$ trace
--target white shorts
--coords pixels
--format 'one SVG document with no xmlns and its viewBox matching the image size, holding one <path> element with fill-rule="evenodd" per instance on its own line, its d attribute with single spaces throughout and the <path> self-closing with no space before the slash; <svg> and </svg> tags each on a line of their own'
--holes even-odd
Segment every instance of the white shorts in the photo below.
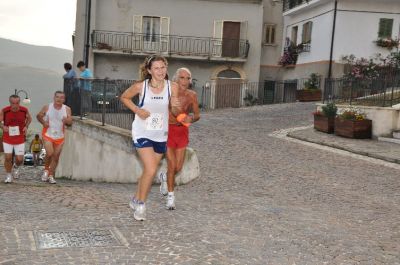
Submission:
<svg viewBox="0 0 400 265">
<path fill-rule="evenodd" d="M 24 155 L 25 151 L 25 143 L 14 145 L 3 142 L 4 153 L 8 154 L 12 154 L 14 148 L 15 155 Z"/>
</svg>

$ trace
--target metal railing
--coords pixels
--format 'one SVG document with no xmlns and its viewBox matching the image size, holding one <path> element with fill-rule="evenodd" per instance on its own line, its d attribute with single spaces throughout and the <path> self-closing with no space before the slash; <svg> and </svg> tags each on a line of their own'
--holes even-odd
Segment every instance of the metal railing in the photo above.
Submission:
<svg viewBox="0 0 400 265">
<path fill-rule="evenodd" d="M 92 32 L 92 48 L 102 50 L 114 51 L 131 54 L 148 54 L 157 53 L 169 55 L 186 56 L 201 57 L 207 59 L 211 58 L 217 60 L 220 58 L 247 59 L 250 46 L 248 40 L 236 39 L 224 39 L 202 37 L 167 35 L 157 35 L 141 34 L 129 32 L 120 32 L 96 30 Z"/>
<path fill-rule="evenodd" d="M 309 2 L 312 0 L 283 0 L 283 12 L 285 12 L 296 7 Z"/>
<path fill-rule="evenodd" d="M 133 113 L 120 102 L 120 96 L 127 88 L 131 86 L 134 80 L 94 79 L 68 79 L 64 81 L 64 91 L 66 95 L 66 104 L 71 107 L 73 115 L 98 121 L 103 125 L 108 124 L 127 129 L 131 129 L 131 124 L 135 117 Z M 263 82 L 244 82 L 241 80 L 227 80 L 221 79 L 206 82 L 207 85 L 192 88 L 197 92 L 200 108 L 204 110 L 210 109 L 236 107 L 282 103 L 296 102 L 296 91 L 305 88 L 305 84 L 308 78 L 285 80 L 267 80 Z M 138 95 L 133 100 L 134 104 L 138 104 Z"/>
<path fill-rule="evenodd" d="M 263 82 L 243 82 L 239 80 L 235 81 L 215 80 L 206 82 L 207 85 L 202 87 L 201 93 L 198 95 L 200 104 L 202 109 L 209 109 L 226 108 L 230 107 L 235 108 L 254 105 L 259 105 L 296 102 L 296 91 L 299 90 L 305 89 L 305 84 L 308 78 L 302 78 L 304 79 L 282 80 L 266 80 Z M 320 83 L 319 81 L 318 86 L 319 88 Z"/>
<path fill-rule="evenodd" d="M 127 129 L 131 129 L 131 124 L 134 119 L 134 114 L 121 103 L 120 96 L 127 88 L 131 86 L 134 80 L 93 79 L 66 79 L 64 82 L 64 91 L 66 95 L 66 105 L 70 106 L 74 116 L 80 116 L 82 119 L 87 118 L 101 122 L 103 125 L 108 124 Z M 134 103 L 138 104 L 138 96 L 132 99 Z"/>
<path fill-rule="evenodd" d="M 400 71 L 391 75 L 383 75 L 378 78 L 359 80 L 354 80 L 346 78 L 330 79 L 325 79 L 325 87 L 323 95 L 324 101 L 332 101 L 339 104 L 359 105 L 388 107 L 400 103 Z"/>
</svg>

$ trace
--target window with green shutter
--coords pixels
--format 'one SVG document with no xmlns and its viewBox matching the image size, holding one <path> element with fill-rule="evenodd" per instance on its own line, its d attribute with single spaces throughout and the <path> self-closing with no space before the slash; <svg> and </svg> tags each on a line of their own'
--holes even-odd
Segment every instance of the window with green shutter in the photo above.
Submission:
<svg viewBox="0 0 400 265">
<path fill-rule="evenodd" d="M 393 19 L 383 18 L 381 18 L 379 22 L 379 25 L 378 38 L 390 38 L 392 37 Z"/>
</svg>

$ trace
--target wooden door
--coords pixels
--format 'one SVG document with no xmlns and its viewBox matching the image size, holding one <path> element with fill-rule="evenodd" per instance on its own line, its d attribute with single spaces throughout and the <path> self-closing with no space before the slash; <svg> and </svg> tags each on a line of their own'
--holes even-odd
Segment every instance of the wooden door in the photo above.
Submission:
<svg viewBox="0 0 400 265">
<path fill-rule="evenodd" d="M 240 79 L 218 79 L 216 85 L 216 90 L 215 94 L 216 94 L 215 104 L 215 108 L 217 108 L 240 107 L 241 97 L 241 86 L 242 80 Z"/>
<path fill-rule="evenodd" d="M 223 30 L 222 51 L 222 56 L 225 57 L 238 57 L 239 53 L 240 32 L 241 24 L 240 22 L 224 22 L 223 26 Z"/>
</svg>

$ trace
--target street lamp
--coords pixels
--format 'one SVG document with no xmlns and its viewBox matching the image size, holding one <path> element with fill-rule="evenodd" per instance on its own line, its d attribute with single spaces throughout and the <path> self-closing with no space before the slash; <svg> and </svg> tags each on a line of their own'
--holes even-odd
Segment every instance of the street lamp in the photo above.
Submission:
<svg viewBox="0 0 400 265">
<path fill-rule="evenodd" d="M 28 94 L 25 90 L 21 90 L 23 89 L 17 91 L 17 89 L 15 89 L 15 93 L 14 94 L 19 96 L 19 93 L 24 93 L 25 97 L 22 102 L 22 103 L 26 105 L 30 104 L 31 101 L 29 97 L 28 98 Z"/>
</svg>

